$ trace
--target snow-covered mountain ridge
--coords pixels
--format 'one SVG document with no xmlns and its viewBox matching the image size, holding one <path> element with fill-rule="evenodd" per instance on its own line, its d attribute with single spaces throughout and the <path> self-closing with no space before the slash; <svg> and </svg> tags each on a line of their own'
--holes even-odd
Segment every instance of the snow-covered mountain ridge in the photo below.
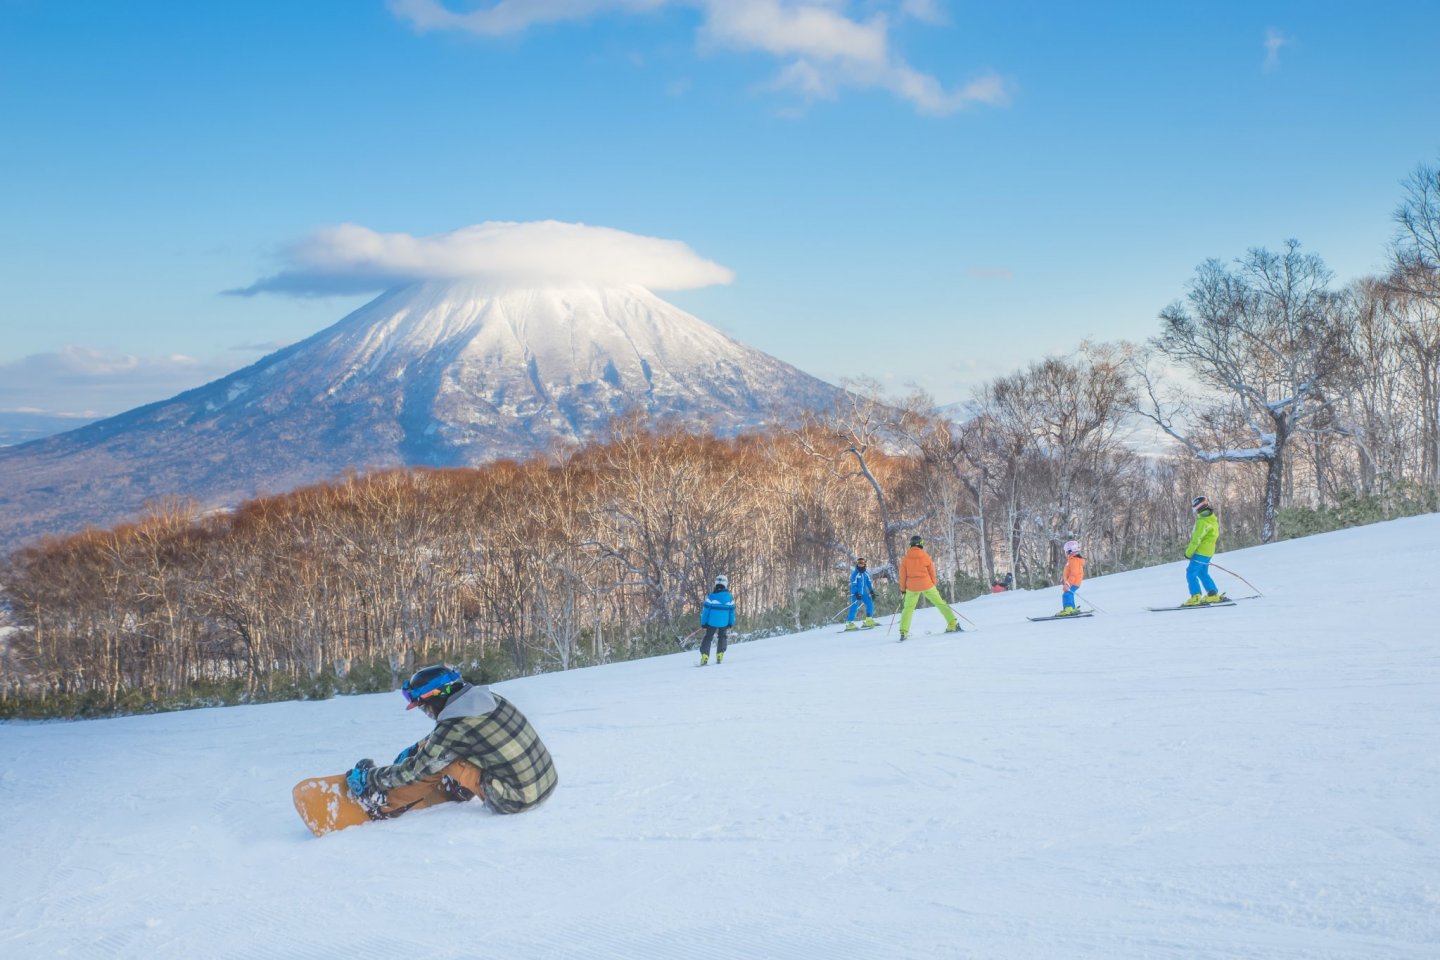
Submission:
<svg viewBox="0 0 1440 960">
<path fill-rule="evenodd" d="M 37 534 L 114 521 L 136 512 L 146 500 L 180 494 L 211 507 L 332 477 L 350 468 L 470 465 L 543 451 L 553 443 L 573 443 L 601 432 L 612 417 L 636 409 L 729 433 L 832 402 L 840 390 L 741 343 L 639 287 L 563 286 L 523 290 L 468 282 L 430 282 L 403 287 L 380 296 L 336 324 L 229 376 L 172 398 L 60 435 L 0 450 L 0 547 Z"/>
<path fill-rule="evenodd" d="M 845 636 L 837 626 L 731 646 L 724 665 L 696 669 L 694 652 L 507 682 L 498 688 L 530 717 L 554 756 L 561 785 L 538 810 L 498 817 L 476 804 L 440 808 L 314 840 L 289 804 L 292 784 L 370 756 L 384 762 L 430 727 L 397 693 L 74 723 L 2 723 L 0 955 L 132 958 L 352 957 L 356 952 L 450 958 L 629 960 L 708 958 L 1078 960 L 1280 960 L 1422 958 L 1440 954 L 1440 752 L 1440 660 L 1435 651 L 1431 583 L 1440 552 L 1440 515 L 1429 515 L 1219 555 L 1266 594 L 1222 609 L 1147 614 L 1142 608 L 1184 597 L 1183 562 L 1087 580 L 1080 597 L 1106 611 L 1089 619 L 1030 624 L 1023 617 L 1057 610 L 1059 590 L 987 595 L 956 607 L 981 629 L 943 636 L 937 611 L 922 610 L 906 644 L 881 629 Z M 1321 591 L 1334 577 L 1343 557 L 1344 590 Z"/>
</svg>

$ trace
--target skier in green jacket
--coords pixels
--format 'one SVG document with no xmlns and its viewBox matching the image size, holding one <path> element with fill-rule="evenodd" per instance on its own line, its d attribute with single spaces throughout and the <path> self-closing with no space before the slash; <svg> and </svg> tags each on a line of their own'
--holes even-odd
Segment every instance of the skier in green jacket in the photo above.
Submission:
<svg viewBox="0 0 1440 960">
<path fill-rule="evenodd" d="M 1192 509 L 1196 516 L 1191 538 L 1185 550 L 1185 556 L 1190 561 L 1185 572 L 1191 595 L 1182 605 L 1187 606 L 1222 602 L 1227 599 L 1217 588 L 1209 571 L 1209 565 L 1215 553 L 1219 530 L 1217 514 L 1206 496 L 1196 496 L 1192 502 Z"/>
</svg>

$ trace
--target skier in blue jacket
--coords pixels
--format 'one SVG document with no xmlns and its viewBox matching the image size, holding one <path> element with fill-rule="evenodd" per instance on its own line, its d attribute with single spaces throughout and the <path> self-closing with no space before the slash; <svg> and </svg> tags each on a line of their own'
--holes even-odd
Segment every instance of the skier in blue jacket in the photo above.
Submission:
<svg viewBox="0 0 1440 960">
<path fill-rule="evenodd" d="M 716 649 L 716 664 L 722 663 L 727 646 L 727 633 L 729 628 L 735 625 L 735 601 L 728 589 L 728 578 L 724 575 L 718 575 L 712 590 L 704 601 L 701 617 L 701 625 L 705 630 L 705 635 L 701 645 L 700 667 L 708 664 L 712 639 L 718 638 Z"/>
<path fill-rule="evenodd" d="M 866 615 L 863 626 L 867 628 L 878 626 L 877 622 L 873 619 L 874 607 L 873 583 L 868 572 L 865 558 L 861 557 L 856 559 L 854 568 L 850 576 L 849 584 L 852 601 L 848 611 L 846 631 L 854 631 L 862 628 L 854 622 L 860 603 L 865 605 Z"/>
</svg>

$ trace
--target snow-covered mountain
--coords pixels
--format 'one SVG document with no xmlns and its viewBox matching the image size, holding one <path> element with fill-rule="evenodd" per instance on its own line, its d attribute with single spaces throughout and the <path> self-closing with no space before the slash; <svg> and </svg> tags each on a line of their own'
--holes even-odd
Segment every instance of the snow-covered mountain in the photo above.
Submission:
<svg viewBox="0 0 1440 960">
<path fill-rule="evenodd" d="M 1415 960 L 1440 956 L 1439 681 L 1431 598 L 1440 514 L 1227 553 L 1217 559 L 1266 592 L 1232 607 L 1152 614 L 1143 608 L 1184 597 L 1183 561 L 1086 581 L 1081 596 L 1105 612 L 1071 622 L 1027 623 L 1058 608 L 1059 590 L 988 595 L 956 607 L 981 629 L 947 636 L 938 610 L 917 612 L 914 637 L 899 645 L 883 629 L 839 636 L 837 626 L 731 645 L 723 665 L 697 669 L 694 652 L 508 681 L 500 688 L 533 722 L 555 759 L 560 787 L 535 811 L 501 818 L 477 803 L 447 806 L 314 839 L 290 806 L 291 785 L 374 756 L 382 764 L 431 728 L 394 693 L 69 723 L 1 723 L 0 956 L 159 960 L 408 956 L 521 960 L 951 960 Z M 1314 587 L 1334 577 L 1336 557 L 1346 558 L 1345 598 L 1327 602 Z M 1217 570 L 1222 588 L 1250 590 Z"/>
<path fill-rule="evenodd" d="M 192 497 L 209 507 L 332 477 L 346 470 L 404 465 L 459 466 L 524 455 L 594 435 L 614 416 L 638 407 L 654 416 L 677 417 L 726 434 L 829 403 L 840 390 L 728 336 L 638 286 L 508 289 L 476 283 L 433 282 L 392 290 L 319 333 L 210 384 L 67 433 L 0 450 L 0 550 L 36 534 L 112 522 L 137 512 L 146 500 L 173 495 Z"/>
</svg>

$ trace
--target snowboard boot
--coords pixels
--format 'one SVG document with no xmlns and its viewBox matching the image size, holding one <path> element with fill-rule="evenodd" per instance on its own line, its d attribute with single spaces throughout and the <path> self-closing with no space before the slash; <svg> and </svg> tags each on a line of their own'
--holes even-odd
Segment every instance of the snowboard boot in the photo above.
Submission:
<svg viewBox="0 0 1440 960">
<path fill-rule="evenodd" d="M 1227 597 L 1222 593 L 1212 591 L 1207 593 L 1203 601 L 1205 603 L 1221 603 L 1226 601 Z"/>
<path fill-rule="evenodd" d="M 718 652 L 715 657 L 715 661 L 717 665 L 723 662 L 724 654 L 723 652 Z"/>
<path fill-rule="evenodd" d="M 844 631 L 856 631 L 860 629 L 858 625 L 853 621 L 848 621 Z"/>
<path fill-rule="evenodd" d="M 1191 596 L 1180 605 L 1185 606 L 1197 606 L 1205 602 L 1205 597 L 1200 594 L 1195 594 Z"/>
<path fill-rule="evenodd" d="M 870 628 L 876 627 L 879 625 L 877 621 L 872 618 L 867 616 L 863 622 L 863 627 Z"/>
<path fill-rule="evenodd" d="M 709 660 L 709 655 L 702 653 L 699 664 L 699 666 L 706 666 Z"/>
</svg>

